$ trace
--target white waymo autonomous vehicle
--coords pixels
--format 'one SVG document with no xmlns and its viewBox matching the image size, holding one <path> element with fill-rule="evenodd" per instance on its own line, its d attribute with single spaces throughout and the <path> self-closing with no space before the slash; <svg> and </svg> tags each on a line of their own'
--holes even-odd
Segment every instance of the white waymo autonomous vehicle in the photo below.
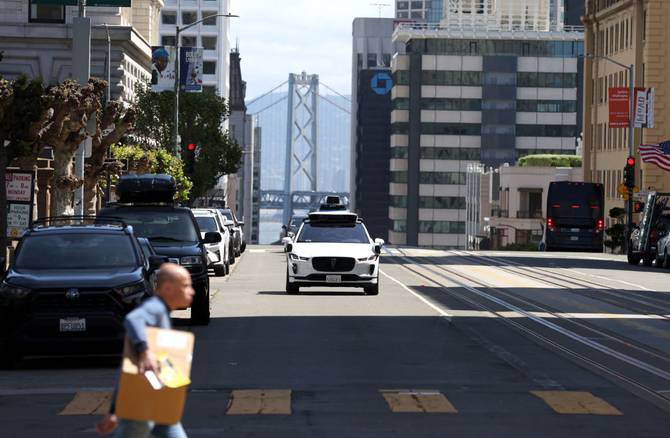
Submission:
<svg viewBox="0 0 670 438">
<path fill-rule="evenodd" d="M 379 291 L 379 260 L 384 240 L 378 239 L 372 240 L 365 226 L 355 213 L 340 210 L 336 211 L 321 211 L 310 213 L 293 238 L 285 237 L 283 241 L 287 255 L 287 268 L 286 291 L 289 295 L 298 293 L 300 287 L 362 287 L 367 295 L 377 295 Z"/>
</svg>

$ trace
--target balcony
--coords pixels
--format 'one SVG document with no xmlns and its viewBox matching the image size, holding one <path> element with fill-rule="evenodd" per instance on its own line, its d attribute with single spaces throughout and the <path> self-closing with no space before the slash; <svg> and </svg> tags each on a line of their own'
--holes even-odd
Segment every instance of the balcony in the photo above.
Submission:
<svg viewBox="0 0 670 438">
<path fill-rule="evenodd" d="M 540 219 L 543 217 L 542 212 L 542 210 L 534 210 L 530 211 L 526 210 L 518 210 L 516 216 L 517 219 Z"/>
</svg>

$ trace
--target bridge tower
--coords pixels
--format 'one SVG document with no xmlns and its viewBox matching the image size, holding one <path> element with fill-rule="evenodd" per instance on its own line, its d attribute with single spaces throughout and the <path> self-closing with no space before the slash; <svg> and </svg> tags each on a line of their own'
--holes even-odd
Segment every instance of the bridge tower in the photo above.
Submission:
<svg viewBox="0 0 670 438">
<path fill-rule="evenodd" d="M 293 202 L 294 192 L 317 192 L 317 154 L 318 122 L 317 99 L 319 95 L 319 75 L 308 75 L 303 71 L 301 74 L 289 74 L 288 87 L 287 136 L 285 162 L 283 224 L 287 224 L 293 214 L 294 207 Z"/>
</svg>

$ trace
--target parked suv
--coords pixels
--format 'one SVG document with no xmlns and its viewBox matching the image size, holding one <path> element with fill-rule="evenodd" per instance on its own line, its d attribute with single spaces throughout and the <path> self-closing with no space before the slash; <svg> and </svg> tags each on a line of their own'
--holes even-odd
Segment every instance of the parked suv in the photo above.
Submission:
<svg viewBox="0 0 670 438">
<path fill-rule="evenodd" d="M 121 353 L 124 335 L 123 319 L 136 305 L 153 293 L 152 274 L 166 258 L 145 255 L 131 228 L 119 221 L 99 220 L 95 224 L 92 217 L 63 217 L 38 220 L 23 236 L 17 248 L 13 262 L 0 287 L 0 358 L 7 367 L 24 355 L 76 353 L 94 354 L 99 353 Z"/>
<path fill-rule="evenodd" d="M 209 305 L 210 291 L 206 245 L 221 242 L 220 233 L 206 233 L 202 236 L 193 214 L 189 208 L 177 206 L 172 201 L 176 188 L 175 180 L 169 175 L 144 174 L 146 175 L 130 175 L 121 177 L 117 185 L 117 194 L 120 199 L 119 203 L 108 205 L 97 214 L 103 218 L 119 218 L 133 227 L 136 236 L 147 238 L 158 255 L 168 257 L 171 262 L 181 265 L 190 272 L 195 293 L 191 309 L 191 323 L 201 325 L 208 325 L 210 318 L 210 309 Z"/>
<path fill-rule="evenodd" d="M 225 224 L 225 220 L 216 209 L 192 209 L 194 214 L 202 235 L 208 232 L 216 232 L 220 234 L 222 239 L 221 242 L 214 244 L 207 244 L 206 247 L 208 252 L 209 266 L 213 269 L 216 276 L 224 276 L 229 273 L 230 263 L 230 258 L 232 249 L 231 242 L 231 234 L 228 228 Z"/>
<path fill-rule="evenodd" d="M 234 236 L 233 240 L 234 242 L 234 257 L 238 257 L 244 252 L 246 248 L 246 244 L 245 237 L 243 232 L 243 228 L 244 222 L 238 220 L 235 215 L 231 208 L 219 208 L 218 210 L 229 222 L 231 232 Z"/>
</svg>

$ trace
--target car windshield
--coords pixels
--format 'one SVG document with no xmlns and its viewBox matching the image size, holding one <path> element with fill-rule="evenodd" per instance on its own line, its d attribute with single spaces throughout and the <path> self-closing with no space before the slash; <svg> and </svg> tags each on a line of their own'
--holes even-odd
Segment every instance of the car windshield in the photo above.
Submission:
<svg viewBox="0 0 670 438">
<path fill-rule="evenodd" d="M 157 241 L 197 242 L 201 239 L 198 234 L 194 223 L 189 212 L 177 210 L 158 211 L 125 209 L 116 211 L 109 215 L 123 219 L 128 225 L 132 225 L 135 235 Z"/>
<path fill-rule="evenodd" d="M 218 232 L 217 224 L 214 217 L 204 216 L 196 216 L 196 220 L 200 229 L 201 233 L 212 232 Z"/>
<path fill-rule="evenodd" d="M 226 218 L 231 221 L 234 221 L 232 213 L 230 210 L 219 210 L 222 215 Z"/>
<path fill-rule="evenodd" d="M 305 223 L 296 241 L 306 243 L 369 243 L 369 239 L 363 225 L 359 223 L 353 224 L 327 224 Z"/>
<path fill-rule="evenodd" d="M 31 235 L 23 241 L 17 255 L 15 263 L 16 269 L 103 269 L 133 267 L 137 265 L 138 261 L 129 236 L 125 234 L 114 235 L 110 234 L 75 233 L 67 234 Z"/>
</svg>

